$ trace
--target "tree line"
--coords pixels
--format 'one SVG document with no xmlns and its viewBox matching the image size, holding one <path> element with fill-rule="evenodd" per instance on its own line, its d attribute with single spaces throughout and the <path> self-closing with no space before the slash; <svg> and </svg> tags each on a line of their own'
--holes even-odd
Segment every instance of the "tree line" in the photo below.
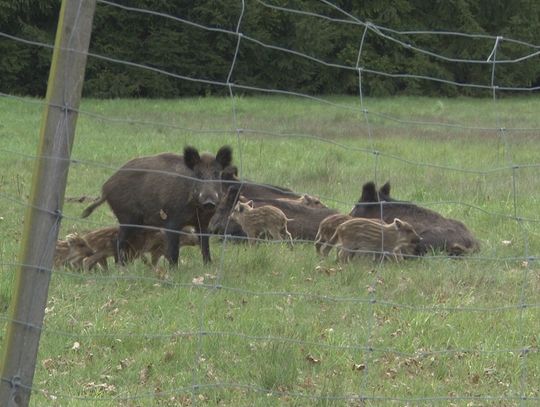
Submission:
<svg viewBox="0 0 540 407">
<path fill-rule="evenodd" d="M 505 37 L 540 46 L 540 2 L 533 0 L 337 0 L 330 3 L 310 0 L 247 0 L 242 13 L 242 1 L 222 0 L 172 1 L 157 0 L 114 0 L 117 4 L 168 14 L 195 24 L 124 9 L 101 2 L 97 3 L 90 53 L 150 67 L 146 69 L 92 56 L 88 58 L 84 96 L 103 98 L 126 97 L 173 97 L 229 93 L 227 81 L 235 85 L 235 91 L 246 94 L 268 90 L 284 90 L 315 95 L 328 94 L 358 94 L 360 78 L 363 95 L 382 96 L 398 94 L 452 96 L 460 95 L 491 96 L 491 90 L 470 86 L 457 86 L 452 83 L 488 86 L 493 82 L 497 86 L 526 88 L 540 85 L 540 65 L 536 56 L 513 64 L 466 63 L 470 60 L 487 61 L 489 57 L 499 60 L 520 58 L 539 50 L 529 46 L 506 41 Z M 0 92 L 36 96 L 44 96 L 52 50 L 0 36 Z M 53 44 L 61 0 L 0 0 L 0 32 L 41 43 Z M 354 16 L 373 25 L 369 30 L 349 17 Z M 442 34 L 442 31 L 483 35 L 487 37 Z M 406 34 L 412 30 L 440 32 L 436 34 Z M 240 21 L 239 30 L 243 35 L 237 50 L 238 37 L 234 34 Z M 291 12 L 286 9 L 304 10 L 312 15 Z M 502 36 L 495 50 L 495 40 L 492 36 Z M 426 80 L 418 77 L 437 77 L 439 81 Z M 393 29 L 377 31 L 376 26 Z M 196 25 L 214 28 L 207 31 Z M 305 59 L 296 53 L 312 56 Z M 415 77 L 400 77 L 404 73 Z M 465 61 L 451 62 L 449 58 Z M 417 52 L 414 47 L 428 52 Z"/>
</svg>

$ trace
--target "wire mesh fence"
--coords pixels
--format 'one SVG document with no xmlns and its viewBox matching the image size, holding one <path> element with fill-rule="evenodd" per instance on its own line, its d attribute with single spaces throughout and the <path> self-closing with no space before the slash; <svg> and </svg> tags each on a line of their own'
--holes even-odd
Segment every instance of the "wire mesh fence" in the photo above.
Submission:
<svg viewBox="0 0 540 407">
<path fill-rule="evenodd" d="M 224 144 L 232 145 L 240 183 L 274 184 L 316 195 L 336 212 L 347 213 L 357 202 L 363 183 L 372 180 L 379 186 L 389 179 L 397 195 L 467 224 L 481 241 L 481 251 L 457 259 L 444 252 L 430 252 L 401 263 L 364 259 L 344 265 L 316 256 L 311 239 L 297 238 L 292 251 L 280 242 L 261 238 L 256 247 L 247 247 L 228 234 L 210 234 L 213 264 L 203 267 L 197 248 L 182 248 L 179 269 L 169 269 L 164 259 L 154 270 L 140 262 L 92 272 L 53 267 L 50 297 L 43 326 L 10 320 L 7 309 L 14 270 L 21 265 L 17 257 L 21 223 L 27 207 L 31 168 L 37 158 L 31 133 L 46 102 L 0 92 L 5 117 L 0 135 L 6 142 L 0 149 L 4 169 L 0 197 L 3 242 L 0 260 L 2 275 L 2 326 L 12 321 L 43 333 L 33 391 L 34 405 L 208 405 L 388 405 L 536 405 L 540 399 L 538 337 L 540 327 L 538 201 L 538 119 L 535 111 L 534 86 L 508 86 L 497 83 L 497 68 L 510 65 L 519 70 L 522 62 L 538 58 L 540 46 L 504 37 L 455 32 L 399 31 L 367 22 L 323 1 L 343 18 L 261 2 L 239 2 L 236 28 L 226 29 L 157 11 L 100 0 L 97 7 L 115 7 L 125 13 L 138 13 L 236 39 L 228 71 L 220 81 L 161 69 L 157 60 L 145 64 L 90 52 L 87 56 L 130 69 L 225 89 L 230 97 L 163 101 L 84 101 L 79 113 L 79 125 L 70 163 L 67 195 L 60 236 L 117 224 L 117 220 L 105 205 L 90 218 L 80 219 L 81 203 L 100 195 L 103 182 L 131 158 L 168 151 L 179 153 L 186 144 L 214 152 Z M 361 31 L 354 64 L 332 61 L 242 32 L 253 4 L 273 11 L 355 27 Z M 354 71 L 359 79 L 357 97 L 326 96 L 249 83 L 238 76 L 238 67 L 248 63 L 244 49 L 257 50 L 255 55 L 283 53 L 326 69 Z M 363 53 L 365 44 L 375 38 L 447 63 L 483 67 L 487 75 L 483 83 L 458 83 L 441 77 L 375 70 Z M 475 89 L 484 99 L 431 99 L 427 102 L 404 97 L 378 99 L 364 96 L 365 76 L 375 76 L 390 81 L 433 81 L 445 86 Z M 431 36 L 460 37 L 493 44 L 484 60 L 462 60 L 443 51 L 415 46 L 413 39 Z M 0 36 L 24 47 L 53 48 L 48 44 L 0 31 Z M 514 45 L 525 51 L 518 57 L 498 60 L 497 51 Z M 501 96 L 508 92 L 522 96 L 516 100 Z"/>
</svg>

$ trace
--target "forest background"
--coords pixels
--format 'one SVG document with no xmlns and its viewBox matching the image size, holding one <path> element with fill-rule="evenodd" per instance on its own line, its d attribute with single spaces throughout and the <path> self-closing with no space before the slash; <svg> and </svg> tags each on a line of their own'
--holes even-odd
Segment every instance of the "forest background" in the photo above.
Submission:
<svg viewBox="0 0 540 407">
<path fill-rule="evenodd" d="M 381 0 L 319 2 L 311 1 L 270 0 L 266 2 L 246 0 L 239 31 L 243 34 L 231 82 L 239 85 L 313 94 L 358 94 L 358 71 L 338 67 L 355 67 L 361 43 L 362 47 L 359 67 L 366 69 L 362 84 L 363 95 L 370 96 L 408 95 L 439 96 L 487 96 L 486 92 L 476 93 L 475 88 L 449 85 L 444 81 L 490 85 L 492 65 L 454 63 L 403 47 L 397 41 L 455 59 L 487 61 L 494 48 L 494 38 L 473 37 L 464 34 L 505 36 L 534 45 L 540 37 L 540 2 L 533 0 Z M 100 58 L 88 58 L 84 96 L 102 98 L 136 97 L 151 98 L 173 98 L 187 96 L 228 94 L 228 87 L 212 85 L 212 81 L 225 82 L 234 57 L 238 38 L 235 33 L 242 10 L 242 2 L 225 0 L 172 1 L 158 0 L 117 0 L 115 4 L 169 14 L 192 23 L 187 24 L 147 13 L 131 13 L 100 0 L 95 15 L 90 52 L 108 58 L 114 58 L 172 73 L 168 75 L 119 64 Z M 16 41 L 0 35 L 0 88 L 4 93 L 44 97 L 52 49 Z M 24 0 L 0 0 L 0 31 L 5 34 L 46 44 L 53 44 L 60 1 Z M 514 64 L 497 64 L 495 83 L 503 87 L 532 87 L 540 85 L 540 65 L 528 57 L 517 70 Z M 514 59 L 531 53 L 529 46 L 501 41 L 496 52 L 497 60 Z M 426 81 L 372 74 L 371 71 L 436 77 L 441 81 Z M 387 27 L 382 36 L 369 29 L 363 41 L 365 26 L 344 13 L 363 18 L 374 29 Z M 325 61 L 325 65 L 276 49 L 272 45 L 295 51 Z M 460 35 L 412 34 L 412 30 L 462 33 Z M 327 16 L 323 18 L 288 12 L 286 8 Z M 178 77 L 201 79 L 210 83 L 178 79 Z"/>
</svg>

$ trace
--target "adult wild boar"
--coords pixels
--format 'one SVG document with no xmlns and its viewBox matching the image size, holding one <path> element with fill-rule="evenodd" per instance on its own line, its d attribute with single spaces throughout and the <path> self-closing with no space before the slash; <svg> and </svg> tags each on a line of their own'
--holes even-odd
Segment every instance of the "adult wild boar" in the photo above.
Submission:
<svg viewBox="0 0 540 407">
<path fill-rule="evenodd" d="M 227 188 L 230 186 L 237 186 L 239 189 L 239 193 L 248 199 L 256 199 L 260 200 L 269 199 L 282 199 L 301 200 L 303 195 L 298 194 L 290 189 L 269 184 L 259 183 L 249 180 L 241 180 L 238 176 L 238 171 L 237 167 L 232 165 L 224 169 L 222 176 L 223 183 Z"/>
<path fill-rule="evenodd" d="M 314 208 L 327 208 L 327 206 L 321 202 L 319 198 L 308 194 L 302 194 L 300 198 L 295 199 L 287 198 L 278 198 L 279 200 L 288 201 L 294 203 L 302 204 L 303 205 Z"/>
<path fill-rule="evenodd" d="M 418 206 L 409 202 L 396 200 L 390 197 L 390 186 L 388 182 L 377 191 L 374 182 L 369 182 L 363 185 L 361 197 L 349 214 L 354 217 L 373 218 L 381 219 L 389 224 L 396 218 L 410 223 L 422 238 L 418 250 L 418 254 L 423 254 L 430 249 L 446 251 L 451 255 L 459 255 L 479 251 L 480 243 L 463 223 L 454 219 L 447 218 L 432 210 Z"/>
<path fill-rule="evenodd" d="M 258 207 L 266 205 L 271 205 L 280 209 L 287 217 L 292 220 L 287 223 L 287 227 L 293 238 L 309 241 L 314 241 L 321 221 L 328 216 L 338 213 L 338 211 L 330 208 L 313 208 L 300 203 L 287 201 L 276 199 L 258 199 L 254 197 L 240 195 L 240 185 L 231 185 L 223 196 L 209 224 L 209 231 L 216 234 L 225 234 L 235 236 L 245 236 L 245 234 L 240 226 L 229 217 L 234 207 L 239 199 L 252 200 L 254 207 Z"/>
<path fill-rule="evenodd" d="M 166 153 L 136 158 L 128 162 L 103 184 L 101 197 L 83 211 L 82 217 L 87 217 L 106 200 L 120 224 L 118 236 L 118 255 L 120 263 L 125 264 L 127 245 L 131 234 L 137 233 L 137 229 L 129 225 L 147 225 L 166 229 L 166 257 L 171 264 L 177 264 L 179 255 L 179 230 L 188 225 L 194 225 L 201 234 L 200 243 L 203 260 L 206 264 L 211 261 L 207 231 L 208 223 L 219 203 L 222 190 L 221 173 L 232 162 L 232 149 L 228 146 L 221 147 L 215 157 L 208 153 L 199 154 L 197 149 L 187 146 L 184 150 L 183 156 L 171 153 Z"/>
</svg>

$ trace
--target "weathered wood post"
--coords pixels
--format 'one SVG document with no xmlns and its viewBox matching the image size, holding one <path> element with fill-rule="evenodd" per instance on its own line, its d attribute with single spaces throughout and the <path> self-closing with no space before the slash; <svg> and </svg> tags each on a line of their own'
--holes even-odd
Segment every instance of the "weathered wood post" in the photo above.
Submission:
<svg viewBox="0 0 540 407">
<path fill-rule="evenodd" d="M 59 17 L 40 134 L 40 143 L 38 149 L 29 204 L 26 212 L 20 258 L 20 265 L 17 271 L 1 361 L 0 396 L 0 405 L 7 407 L 21 407 L 29 404 L 44 314 L 46 305 L 55 245 L 58 234 L 71 152 L 80 101 L 96 0 L 63 0 Z"/>
</svg>

